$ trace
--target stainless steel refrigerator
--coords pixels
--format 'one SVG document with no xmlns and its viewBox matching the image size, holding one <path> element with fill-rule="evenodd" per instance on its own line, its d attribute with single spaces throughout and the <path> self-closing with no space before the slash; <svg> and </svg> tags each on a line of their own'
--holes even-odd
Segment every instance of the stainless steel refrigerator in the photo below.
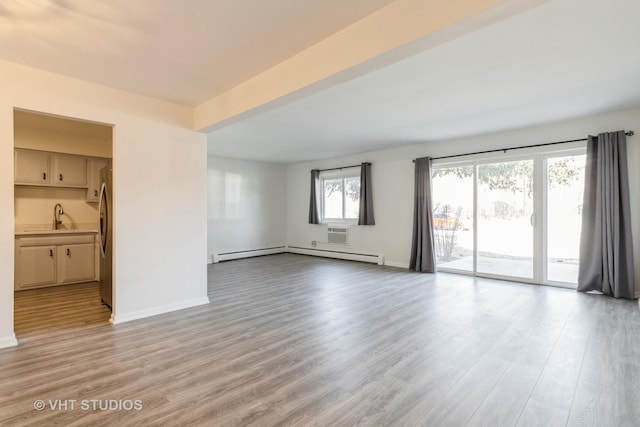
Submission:
<svg viewBox="0 0 640 427">
<path fill-rule="evenodd" d="M 112 262 L 113 242 L 112 231 L 113 227 L 112 190 L 112 169 L 110 165 L 100 170 L 101 182 L 102 182 L 98 209 L 99 215 L 99 239 L 101 256 L 100 263 L 100 295 L 103 302 L 112 309 Z"/>
</svg>

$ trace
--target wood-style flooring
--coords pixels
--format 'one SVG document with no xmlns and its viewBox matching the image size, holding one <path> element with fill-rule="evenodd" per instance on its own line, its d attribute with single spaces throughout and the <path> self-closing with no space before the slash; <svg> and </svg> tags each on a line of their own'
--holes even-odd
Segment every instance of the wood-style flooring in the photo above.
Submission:
<svg viewBox="0 0 640 427">
<path fill-rule="evenodd" d="M 15 292 L 14 307 L 14 330 L 17 335 L 24 339 L 33 334 L 37 337 L 43 332 L 86 327 L 90 325 L 108 325 L 111 314 L 110 309 L 101 303 L 98 282 L 90 282 L 73 285 L 69 285 Z"/>
<path fill-rule="evenodd" d="M 40 329 L 34 319 L 29 323 L 28 307 L 21 306 L 16 325 L 19 347 L 0 350 L 0 426 L 153 425 L 161 426 L 310 425 L 337 426 L 640 426 L 640 313 L 637 302 L 583 294 L 568 290 L 445 274 L 431 275 L 360 263 L 285 254 L 219 263 L 209 267 L 209 305 L 117 325 L 93 323 Z M 81 404 L 91 405 L 91 400 L 127 406 L 127 401 L 141 400 L 142 410 L 82 409 Z M 67 400 L 67 409 L 50 409 L 57 400 Z M 35 400 L 44 400 L 45 410 L 34 410 Z"/>
</svg>

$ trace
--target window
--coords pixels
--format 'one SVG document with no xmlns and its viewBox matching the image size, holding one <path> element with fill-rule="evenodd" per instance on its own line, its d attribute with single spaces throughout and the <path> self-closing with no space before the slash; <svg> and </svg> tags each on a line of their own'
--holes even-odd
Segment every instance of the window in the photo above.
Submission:
<svg viewBox="0 0 640 427">
<path fill-rule="evenodd" d="M 360 177 L 358 171 L 348 171 L 350 172 L 329 173 L 321 175 L 322 187 L 322 193 L 323 217 L 325 222 L 329 222 L 339 220 L 354 220 L 358 218 L 359 209 L 360 187 Z"/>
</svg>

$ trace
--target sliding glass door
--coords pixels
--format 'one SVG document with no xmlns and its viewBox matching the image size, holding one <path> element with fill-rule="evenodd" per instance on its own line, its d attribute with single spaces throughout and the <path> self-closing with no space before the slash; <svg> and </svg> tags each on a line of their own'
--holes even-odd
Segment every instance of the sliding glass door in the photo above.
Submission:
<svg viewBox="0 0 640 427">
<path fill-rule="evenodd" d="M 455 270 L 469 272 L 474 272 L 474 234 L 473 230 L 474 166 L 464 166 L 460 167 L 438 169 L 434 170 L 433 183 L 434 235 L 436 248 L 437 264 Z"/>
<path fill-rule="evenodd" d="M 578 273 L 579 249 L 580 238 L 586 155 L 582 154 L 556 157 L 546 159 L 546 261 L 545 266 L 546 278 L 548 282 L 577 283 Z"/>
<path fill-rule="evenodd" d="M 447 165 L 434 165 L 433 185 L 434 231 L 438 266 L 439 270 L 450 271 L 536 283 L 574 286 L 577 281 L 578 250 L 579 246 L 585 158 L 583 147 L 575 150 L 526 156 L 505 161 L 478 160 Z"/>
<path fill-rule="evenodd" d="M 477 188 L 477 272 L 487 274 L 522 278 L 534 280 L 534 226 L 533 219 L 534 175 L 534 160 L 517 161 L 482 164 L 477 166 L 478 179 Z"/>
</svg>

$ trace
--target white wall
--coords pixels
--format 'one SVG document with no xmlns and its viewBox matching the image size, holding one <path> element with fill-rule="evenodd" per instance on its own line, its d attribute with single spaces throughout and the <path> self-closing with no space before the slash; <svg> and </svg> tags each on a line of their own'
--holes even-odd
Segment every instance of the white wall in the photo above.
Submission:
<svg viewBox="0 0 640 427">
<path fill-rule="evenodd" d="M 113 152 L 114 182 L 114 276 L 115 318 L 117 322 L 207 302 L 206 257 L 206 144 L 204 135 L 191 131 L 191 109 L 10 63 L 0 61 L 0 223 L 0 345 L 7 345 L 13 337 L 13 292 L 14 262 L 13 109 L 18 108 L 114 125 Z"/>
<path fill-rule="evenodd" d="M 74 134 L 72 127 L 69 132 L 62 132 L 50 130 L 29 128 L 16 125 L 14 132 L 14 141 L 15 147 L 46 151 L 58 152 L 98 157 L 112 157 L 112 137 L 103 138 L 92 137 Z"/>
<path fill-rule="evenodd" d="M 0 348 L 15 344 L 15 337 L 13 331 L 13 304 L 14 292 L 13 288 L 14 276 L 14 210 L 13 179 L 13 112 L 10 100 L 3 96 L 0 100 L 0 145 L 0 270 Z M 2 86 L 3 76 L 0 71 L 0 86 Z"/>
<path fill-rule="evenodd" d="M 241 251 L 285 246 L 286 192 L 286 166 L 268 163 L 227 159 L 209 156 L 207 173 L 208 197 L 208 254 Z"/>
<path fill-rule="evenodd" d="M 376 225 L 371 227 L 364 226 L 352 228 L 352 244 L 349 252 L 385 255 L 385 263 L 408 268 L 410 254 L 413 213 L 413 158 L 429 156 L 433 157 L 477 151 L 581 138 L 590 134 L 623 129 L 636 131 L 636 136 L 628 138 L 631 194 L 637 289 L 640 290 L 640 211 L 640 108 L 618 112 L 548 125 L 462 139 L 432 142 L 334 159 L 290 165 L 288 171 L 287 226 L 288 244 L 292 246 L 311 247 L 311 240 L 326 240 L 326 227 L 308 224 L 309 182 L 309 171 L 314 168 L 327 168 L 360 163 L 364 161 L 372 162 L 373 191 Z"/>
</svg>

